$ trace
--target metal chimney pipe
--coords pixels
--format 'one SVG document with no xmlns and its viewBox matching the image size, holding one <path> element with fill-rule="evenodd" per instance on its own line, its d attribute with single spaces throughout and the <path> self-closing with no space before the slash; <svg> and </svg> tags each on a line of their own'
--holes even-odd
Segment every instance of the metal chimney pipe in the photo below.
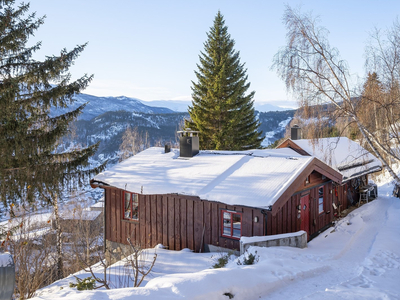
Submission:
<svg viewBox="0 0 400 300">
<path fill-rule="evenodd" d="M 301 135 L 301 129 L 297 124 L 295 125 L 291 128 L 291 140 L 297 140 L 302 138 Z"/>
</svg>

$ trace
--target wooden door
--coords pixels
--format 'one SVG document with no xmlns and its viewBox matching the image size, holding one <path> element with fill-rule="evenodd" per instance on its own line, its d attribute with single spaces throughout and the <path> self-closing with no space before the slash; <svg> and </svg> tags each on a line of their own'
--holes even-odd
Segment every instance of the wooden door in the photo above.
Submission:
<svg viewBox="0 0 400 300">
<path fill-rule="evenodd" d="M 309 239 L 310 235 L 309 225 L 310 223 L 309 214 L 310 210 L 309 205 L 310 207 L 309 195 L 304 195 L 306 196 L 301 197 L 300 201 L 301 209 L 301 224 L 300 229 L 306 231 L 307 233 L 307 240 Z"/>
</svg>

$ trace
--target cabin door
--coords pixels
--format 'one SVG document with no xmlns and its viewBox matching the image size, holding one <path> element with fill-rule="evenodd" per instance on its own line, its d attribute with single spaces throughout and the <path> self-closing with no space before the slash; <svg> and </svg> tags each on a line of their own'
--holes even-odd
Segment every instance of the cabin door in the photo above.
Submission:
<svg viewBox="0 0 400 300">
<path fill-rule="evenodd" d="M 309 199 L 309 195 L 304 195 L 306 196 L 301 197 L 300 201 L 301 209 L 301 224 L 300 229 L 306 231 L 307 233 L 307 240 L 309 240 L 310 236 L 309 225 L 310 221 L 309 216 L 310 208 L 309 210 L 310 203 Z"/>
</svg>

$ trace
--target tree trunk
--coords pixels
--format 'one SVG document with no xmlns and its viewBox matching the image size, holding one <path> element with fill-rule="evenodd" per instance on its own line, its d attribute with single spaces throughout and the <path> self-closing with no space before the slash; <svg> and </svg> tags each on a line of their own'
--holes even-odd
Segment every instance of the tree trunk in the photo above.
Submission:
<svg viewBox="0 0 400 300">
<path fill-rule="evenodd" d="M 62 233 L 60 221 L 58 202 L 58 197 L 57 193 L 53 193 L 53 202 L 55 218 L 56 236 L 56 241 L 57 265 L 56 274 L 57 280 L 63 278 L 63 264 L 62 237 Z"/>
</svg>

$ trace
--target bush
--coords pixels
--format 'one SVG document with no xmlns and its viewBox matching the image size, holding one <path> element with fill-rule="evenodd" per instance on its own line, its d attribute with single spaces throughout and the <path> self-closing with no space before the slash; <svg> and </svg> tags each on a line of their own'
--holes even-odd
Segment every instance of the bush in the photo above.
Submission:
<svg viewBox="0 0 400 300">
<path fill-rule="evenodd" d="M 220 268 L 224 267 L 228 263 L 230 255 L 231 254 L 228 253 L 224 254 L 220 257 L 218 258 L 216 263 L 211 267 L 215 268 Z"/>
<path fill-rule="evenodd" d="M 77 280 L 77 284 L 71 283 L 68 285 L 72 288 L 77 287 L 77 290 L 93 290 L 96 286 L 96 281 L 90 276 L 82 280 L 78 278 L 76 278 Z"/>
<path fill-rule="evenodd" d="M 237 264 L 240 265 L 251 265 L 259 261 L 259 255 L 257 255 L 257 251 L 255 251 L 255 254 L 249 253 L 249 255 L 247 251 L 246 252 L 244 256 L 243 261 L 242 263 L 239 258 Z"/>
</svg>

